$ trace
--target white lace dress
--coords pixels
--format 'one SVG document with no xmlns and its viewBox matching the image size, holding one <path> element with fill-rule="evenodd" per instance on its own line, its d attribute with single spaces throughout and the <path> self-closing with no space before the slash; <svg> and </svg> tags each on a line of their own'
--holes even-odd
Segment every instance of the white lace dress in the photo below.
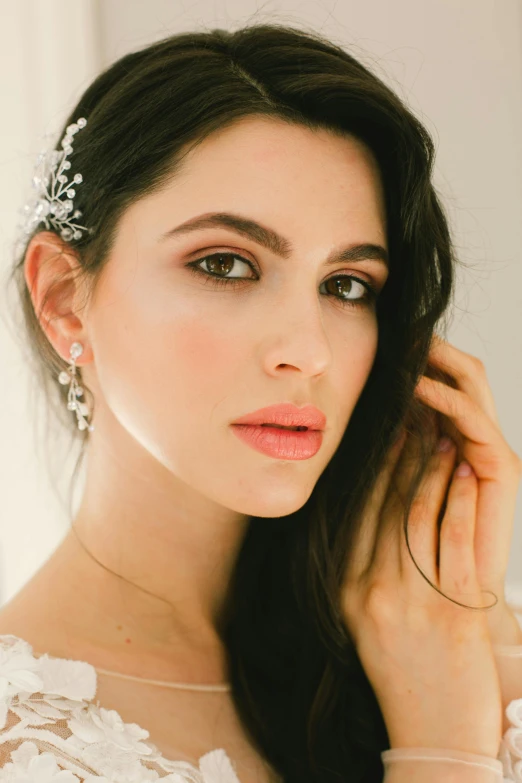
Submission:
<svg viewBox="0 0 522 783">
<path fill-rule="evenodd" d="M 135 723 L 124 723 L 117 711 L 106 709 L 94 700 L 97 692 L 97 672 L 90 663 L 43 655 L 36 657 L 30 644 L 21 638 L 11 635 L 0 635 L 0 782 L 21 783 L 139 783 L 161 779 L 165 783 L 240 783 L 234 765 L 224 749 L 218 748 L 201 756 L 198 767 L 186 761 L 168 760 L 148 740 L 149 732 Z M 502 762 L 505 783 L 522 783 L 522 698 L 510 702 L 506 710 L 511 726 L 504 735 L 498 759 Z M 506 600 L 515 611 L 522 627 L 522 585 L 511 589 L 506 585 Z M 522 697 L 522 648 L 514 648 L 519 651 L 516 660 L 521 669 L 520 690 Z"/>
<path fill-rule="evenodd" d="M 199 759 L 199 768 L 186 761 L 175 761 L 165 758 L 148 739 L 149 732 L 134 723 L 124 723 L 117 711 L 106 709 L 94 700 L 97 687 L 97 672 L 90 663 L 43 655 L 36 657 L 30 644 L 14 635 L 0 635 L 0 781 L 14 783 L 139 783 L 161 779 L 166 783 L 240 783 L 232 763 L 224 749 L 211 750 Z"/>
</svg>

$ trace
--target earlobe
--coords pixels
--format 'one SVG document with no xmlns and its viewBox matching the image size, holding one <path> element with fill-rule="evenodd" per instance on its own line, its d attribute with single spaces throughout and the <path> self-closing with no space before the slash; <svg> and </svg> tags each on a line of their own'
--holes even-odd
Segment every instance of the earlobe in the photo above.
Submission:
<svg viewBox="0 0 522 783">
<path fill-rule="evenodd" d="M 51 231 L 41 231 L 32 238 L 27 249 L 24 264 L 24 276 L 36 316 L 42 329 L 55 350 L 63 358 L 69 357 L 69 347 L 74 341 L 81 340 L 85 343 L 83 323 L 75 312 L 78 285 L 75 272 L 80 267 L 75 253 L 64 241 Z"/>
</svg>

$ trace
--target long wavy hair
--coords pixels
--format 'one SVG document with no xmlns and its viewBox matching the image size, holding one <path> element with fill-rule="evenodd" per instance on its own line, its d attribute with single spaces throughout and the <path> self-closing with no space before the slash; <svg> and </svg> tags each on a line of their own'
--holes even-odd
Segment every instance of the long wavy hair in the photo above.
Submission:
<svg viewBox="0 0 522 783">
<path fill-rule="evenodd" d="M 276 24 L 256 24 L 233 32 L 217 29 L 173 35 L 119 58 L 89 85 L 62 127 L 56 150 L 67 126 L 83 116 L 89 124 L 75 137 L 71 171 L 85 175 L 74 201 L 92 232 L 67 243 L 77 254 L 80 275 L 91 295 L 111 254 L 120 219 L 128 206 L 157 190 L 176 174 L 184 154 L 209 136 L 247 116 L 275 117 L 313 129 L 325 129 L 358 137 L 374 152 L 385 192 L 390 274 L 376 305 L 379 340 L 374 364 L 335 454 L 320 476 L 308 501 L 295 513 L 272 519 L 252 517 L 232 576 L 220 633 L 229 657 L 232 699 L 252 743 L 287 783 L 375 783 L 385 776 L 380 753 L 390 746 L 381 710 L 339 611 L 342 578 L 362 520 L 362 511 L 394 438 L 402 426 L 419 442 L 420 456 L 405 506 L 404 531 L 407 540 L 407 515 L 442 427 L 441 417 L 418 400 L 412 391 L 422 374 L 438 377 L 428 364 L 429 347 L 436 326 L 447 310 L 454 290 L 456 259 L 445 214 L 431 180 L 435 147 L 427 130 L 391 89 L 345 49 L 314 32 Z M 29 237 L 8 275 L 19 297 L 14 315 L 47 402 L 81 448 L 71 486 L 84 456 L 88 430 L 80 431 L 67 406 L 67 390 L 56 378 L 67 365 L 53 348 L 42 329 L 23 275 Z M 93 394 L 82 384 L 93 407 Z M 454 378 L 443 379 L 455 388 Z M 57 279 L 48 297 L 62 281 Z"/>
</svg>

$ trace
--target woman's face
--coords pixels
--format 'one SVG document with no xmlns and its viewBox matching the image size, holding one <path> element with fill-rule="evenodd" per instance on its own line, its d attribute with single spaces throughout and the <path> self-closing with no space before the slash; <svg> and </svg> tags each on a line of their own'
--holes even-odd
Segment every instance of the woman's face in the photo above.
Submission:
<svg viewBox="0 0 522 783">
<path fill-rule="evenodd" d="M 252 116 L 208 138 L 186 156 L 182 169 L 164 189 L 133 204 L 122 217 L 114 248 L 83 318 L 86 352 L 80 361 L 83 377 L 94 393 L 96 407 L 91 447 L 102 441 L 124 461 L 129 449 L 139 449 L 150 469 L 166 472 L 219 505 L 247 515 L 275 517 L 293 513 L 307 501 L 319 477 L 337 449 L 373 364 L 378 338 L 375 306 L 363 282 L 382 290 L 389 271 L 379 259 L 328 262 L 328 257 L 355 244 L 386 245 L 386 217 L 378 169 L 372 154 L 359 140 Z M 258 452 L 237 437 L 231 423 L 248 413 L 279 402 L 310 403 L 326 414 L 326 424 L 319 452 L 306 459 L 281 459 Z M 254 229 L 249 232 L 219 225 L 163 236 L 200 214 L 232 213 Z M 254 221 L 264 227 L 271 240 L 269 247 L 263 241 Z M 198 264 L 199 272 L 188 264 L 215 254 L 214 258 Z M 238 282 L 221 284 L 210 273 Z M 273 234 L 282 237 L 277 249 Z"/>
</svg>

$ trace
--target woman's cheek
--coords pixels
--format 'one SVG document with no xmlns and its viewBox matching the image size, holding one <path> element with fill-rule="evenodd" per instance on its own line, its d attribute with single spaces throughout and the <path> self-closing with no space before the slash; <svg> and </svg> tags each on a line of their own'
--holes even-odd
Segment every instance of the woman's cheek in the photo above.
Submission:
<svg viewBox="0 0 522 783">
<path fill-rule="evenodd" d="M 210 326 L 202 325 L 200 321 L 194 321 L 181 329 L 176 341 L 176 354 L 178 358 L 173 361 L 173 372 L 185 371 L 187 379 L 187 388 L 191 387 L 194 392 L 208 385 L 212 386 L 221 381 L 233 382 L 234 376 L 230 374 L 237 362 L 244 361 L 247 357 L 241 354 L 240 341 L 227 336 L 226 332 L 215 323 Z"/>
</svg>

